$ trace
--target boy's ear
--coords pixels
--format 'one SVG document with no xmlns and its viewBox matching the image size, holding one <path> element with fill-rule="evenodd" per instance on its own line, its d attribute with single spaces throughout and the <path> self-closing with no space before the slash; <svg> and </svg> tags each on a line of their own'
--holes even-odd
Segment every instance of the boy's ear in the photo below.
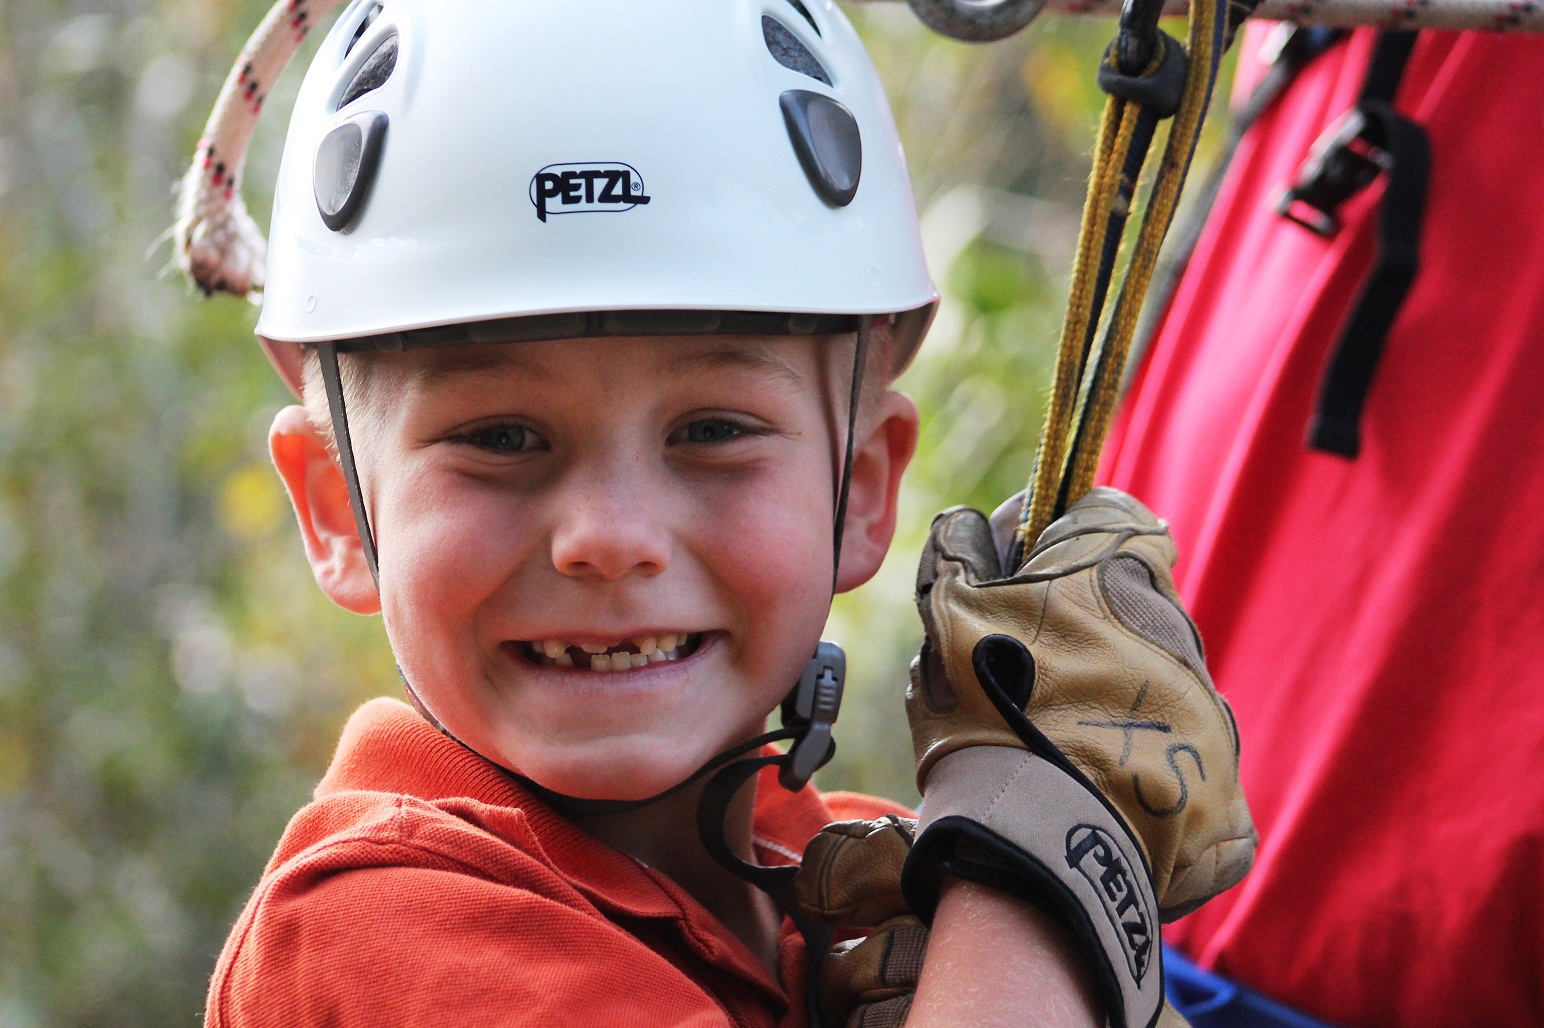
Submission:
<svg viewBox="0 0 1544 1028">
<path fill-rule="evenodd" d="M 374 614 L 380 611 L 379 595 L 360 542 L 342 471 L 303 407 L 289 406 L 277 413 L 268 437 L 271 459 L 283 480 L 295 511 L 307 556 L 316 580 L 325 594 L 341 607 L 358 614 Z"/>
<path fill-rule="evenodd" d="M 856 439 L 836 591 L 845 592 L 865 583 L 878 571 L 888 551 L 896 527 L 901 479 L 916 449 L 919 429 L 919 415 L 912 399 L 891 389 L 879 401 L 865 433 Z"/>
</svg>

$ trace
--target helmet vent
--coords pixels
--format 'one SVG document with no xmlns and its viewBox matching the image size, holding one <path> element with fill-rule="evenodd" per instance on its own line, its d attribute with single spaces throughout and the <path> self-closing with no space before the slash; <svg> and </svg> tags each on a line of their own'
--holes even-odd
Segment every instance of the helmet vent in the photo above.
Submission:
<svg viewBox="0 0 1544 1028">
<path fill-rule="evenodd" d="M 801 0 L 787 0 L 788 3 L 807 21 L 818 36 L 823 36 L 819 27 L 815 21 L 811 13 Z"/>
<path fill-rule="evenodd" d="M 357 25 L 344 52 L 345 58 L 353 50 L 370 26 L 383 10 L 383 4 L 377 3 L 372 5 L 369 10 Z"/>
<path fill-rule="evenodd" d="M 769 52 L 778 63 L 789 69 L 810 77 L 830 86 L 833 80 L 814 55 L 796 35 L 777 19 L 764 14 L 762 21 L 764 39 Z"/>
<path fill-rule="evenodd" d="M 345 231 L 356 218 L 371 188 L 379 168 L 383 142 L 388 123 L 387 114 L 374 111 L 353 115 L 331 130 L 319 144 L 313 167 L 313 189 L 318 211 L 327 227 L 336 232 Z"/>
<path fill-rule="evenodd" d="M 816 194 L 831 207 L 844 207 L 851 203 L 856 194 L 861 176 L 862 150 L 860 131 L 855 118 L 845 106 L 829 96 L 806 90 L 788 90 L 781 95 L 780 103 L 791 142 L 801 165 Z"/>
<path fill-rule="evenodd" d="M 381 87 L 391 75 L 396 65 L 399 47 L 399 36 L 393 33 L 379 43 L 375 49 L 361 65 L 342 93 L 336 107 L 340 108 L 368 93 Z"/>
</svg>

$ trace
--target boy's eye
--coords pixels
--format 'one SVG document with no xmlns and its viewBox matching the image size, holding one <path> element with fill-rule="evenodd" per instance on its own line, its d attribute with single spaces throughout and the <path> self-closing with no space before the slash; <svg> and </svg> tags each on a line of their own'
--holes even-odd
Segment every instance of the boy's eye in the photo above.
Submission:
<svg viewBox="0 0 1544 1028">
<path fill-rule="evenodd" d="M 675 441 L 697 444 L 710 444 L 726 442 L 746 434 L 748 430 L 744 426 L 722 419 L 701 419 L 690 422 L 677 432 Z"/>
<path fill-rule="evenodd" d="M 463 441 L 485 451 L 502 454 L 515 453 L 545 448 L 543 440 L 534 432 L 515 424 L 496 424 L 470 431 L 459 438 Z"/>
</svg>

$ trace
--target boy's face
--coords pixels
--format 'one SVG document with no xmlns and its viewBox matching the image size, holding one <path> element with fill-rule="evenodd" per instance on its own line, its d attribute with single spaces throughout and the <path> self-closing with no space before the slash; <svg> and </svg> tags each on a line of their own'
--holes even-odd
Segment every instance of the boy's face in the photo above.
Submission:
<svg viewBox="0 0 1544 1028">
<path fill-rule="evenodd" d="M 380 588 L 375 598 L 332 464 L 297 407 L 279 415 L 273 453 L 296 504 L 318 579 L 333 598 L 354 610 L 380 609 L 401 669 L 430 711 L 471 748 L 560 792 L 588 797 L 643 798 L 674 785 L 722 749 L 757 733 L 804 668 L 825 622 L 832 578 L 832 519 L 852 350 L 850 339 L 682 337 L 541 342 L 428 349 L 374 358 L 351 417 L 356 457 L 380 553 Z M 915 440 L 916 414 L 906 398 L 889 392 L 862 419 L 840 586 L 850 589 L 876 571 L 893 529 L 896 488 Z"/>
</svg>

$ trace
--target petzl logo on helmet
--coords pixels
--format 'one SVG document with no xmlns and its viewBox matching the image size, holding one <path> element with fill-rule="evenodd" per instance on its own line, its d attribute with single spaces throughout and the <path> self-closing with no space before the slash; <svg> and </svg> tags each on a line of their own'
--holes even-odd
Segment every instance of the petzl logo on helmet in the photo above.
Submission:
<svg viewBox="0 0 1544 1028">
<path fill-rule="evenodd" d="M 1151 961 L 1154 921 L 1134 875 L 1142 873 L 1140 869 L 1133 871 L 1109 834 L 1094 825 L 1081 824 L 1074 827 L 1066 836 L 1066 859 L 1069 867 L 1077 869 L 1095 889 L 1110 921 L 1122 943 L 1130 973 L 1139 986 Z"/>
<path fill-rule="evenodd" d="M 540 169 L 531 180 L 529 194 L 539 219 L 545 223 L 549 214 L 629 210 L 635 206 L 649 203 L 651 199 L 645 192 L 642 178 L 636 169 L 624 163 L 598 162 L 578 164 L 553 164 Z"/>
</svg>

